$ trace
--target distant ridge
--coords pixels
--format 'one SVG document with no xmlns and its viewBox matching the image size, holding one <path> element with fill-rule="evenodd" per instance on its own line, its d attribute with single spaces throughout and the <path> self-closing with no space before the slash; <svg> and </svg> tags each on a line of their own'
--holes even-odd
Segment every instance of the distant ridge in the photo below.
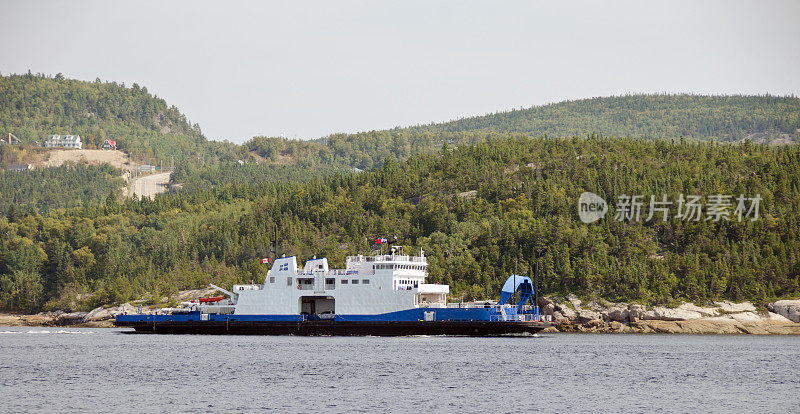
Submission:
<svg viewBox="0 0 800 414">
<path fill-rule="evenodd" d="M 518 110 L 513 110 L 406 128 L 395 128 L 394 131 L 401 130 L 435 132 L 463 132 L 470 131 L 512 133 L 521 133 L 534 136 L 568 137 L 594 134 L 645 139 L 677 139 L 681 137 L 694 140 L 738 141 L 754 134 L 765 134 L 783 138 L 788 135 L 797 140 L 800 124 L 800 99 L 793 96 L 784 97 L 767 95 L 729 95 L 720 96 L 681 94 L 634 94 L 628 95 L 571 100 Z"/>
<path fill-rule="evenodd" d="M 403 159 L 412 155 L 433 151 L 446 144 L 452 147 L 477 144 L 484 141 L 519 136 L 562 138 L 585 137 L 592 135 L 649 140 L 672 140 L 738 142 L 745 140 L 774 145 L 798 143 L 800 139 L 800 99 L 793 97 L 731 95 L 727 96 L 649 94 L 640 94 L 575 100 L 472 117 L 446 122 L 376 131 L 334 134 L 316 141 L 325 145 L 333 158 L 344 164 L 367 170 L 379 165 L 388 157 Z M 327 157 L 322 150 L 319 159 Z"/>
</svg>

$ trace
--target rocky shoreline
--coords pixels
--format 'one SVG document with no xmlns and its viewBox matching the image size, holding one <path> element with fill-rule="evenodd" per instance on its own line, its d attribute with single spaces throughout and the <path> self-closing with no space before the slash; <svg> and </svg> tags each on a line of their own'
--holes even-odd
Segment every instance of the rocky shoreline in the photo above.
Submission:
<svg viewBox="0 0 800 414">
<path fill-rule="evenodd" d="M 554 326 L 544 332 L 646 333 L 726 334 L 800 334 L 800 300 L 782 300 L 767 304 L 764 308 L 758 309 L 751 302 L 735 303 L 726 301 L 714 302 L 712 306 L 701 307 L 690 303 L 685 303 L 675 308 L 659 307 L 648 308 L 641 304 L 583 302 L 573 295 L 569 295 L 565 298 L 540 297 L 538 303 L 542 313 L 554 322 Z"/>
<path fill-rule="evenodd" d="M 658 306 L 649 308 L 639 304 L 590 302 L 584 303 L 573 294 L 564 298 L 552 297 L 539 297 L 538 301 L 542 314 L 555 324 L 543 332 L 630 333 L 736 334 L 800 334 L 800 300 L 782 300 L 771 303 L 760 309 L 750 303 L 714 302 L 712 306 L 699 306 L 688 303 L 672 308 Z M 32 315 L 0 314 L 0 326 L 73 327 L 113 327 L 112 321 L 117 315 L 127 312 L 137 312 L 141 303 L 137 301 L 116 306 L 99 307 L 89 312 L 46 312 Z M 212 294 L 214 289 L 181 291 L 171 300 L 184 301 Z M 156 308 L 142 306 L 143 313 L 156 313 Z M 168 302 L 169 298 L 163 298 L 162 303 Z"/>
<path fill-rule="evenodd" d="M 144 306 L 140 300 L 115 306 L 104 306 L 98 307 L 88 312 L 64 312 L 59 310 L 51 312 L 44 312 L 36 314 L 6 314 L 0 313 L 0 326 L 62 327 L 80 327 L 109 328 L 114 327 L 112 322 L 116 316 L 125 313 L 132 313 L 139 312 L 141 307 L 141 312 L 147 314 L 156 314 L 158 308 L 153 306 Z M 164 304 L 170 301 L 186 301 L 213 294 L 215 289 L 184 290 L 171 298 L 163 297 L 160 303 Z"/>
</svg>

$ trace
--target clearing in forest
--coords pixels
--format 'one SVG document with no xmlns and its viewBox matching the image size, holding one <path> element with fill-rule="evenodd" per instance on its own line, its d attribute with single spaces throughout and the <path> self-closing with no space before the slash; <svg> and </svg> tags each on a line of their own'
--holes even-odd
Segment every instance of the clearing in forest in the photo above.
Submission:
<svg viewBox="0 0 800 414">
<path fill-rule="evenodd" d="M 79 163 L 84 161 L 90 164 L 97 164 L 108 163 L 116 168 L 125 169 L 129 168 L 129 157 L 125 152 L 117 150 L 85 149 L 55 149 L 48 152 L 50 153 L 45 160 L 35 164 L 38 167 L 57 167 L 62 165 L 67 162 L 72 162 Z"/>
</svg>

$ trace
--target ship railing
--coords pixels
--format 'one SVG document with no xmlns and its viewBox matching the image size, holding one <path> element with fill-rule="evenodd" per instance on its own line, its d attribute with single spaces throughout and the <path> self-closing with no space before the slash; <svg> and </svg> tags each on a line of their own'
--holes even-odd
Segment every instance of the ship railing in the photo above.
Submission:
<svg viewBox="0 0 800 414">
<path fill-rule="evenodd" d="M 513 320 L 529 322 L 540 321 L 541 319 L 540 315 L 537 314 L 533 314 L 528 313 L 524 314 L 517 314 L 513 316 Z"/>
<path fill-rule="evenodd" d="M 517 306 L 511 305 L 498 305 L 495 303 L 466 302 L 450 302 L 446 304 L 448 308 L 482 308 L 489 309 L 510 308 Z"/>
<path fill-rule="evenodd" d="M 361 271 L 350 269 L 332 269 L 328 271 L 327 270 L 326 275 L 341 276 L 355 276 L 367 274 L 374 274 L 374 272 L 369 272 Z"/>
<path fill-rule="evenodd" d="M 539 321 L 540 319 L 538 315 L 532 314 L 521 314 L 509 315 L 504 313 L 506 312 L 501 312 L 500 314 L 496 314 L 490 315 L 490 321 L 496 322 L 497 321 L 509 321 L 530 322 Z"/>
<path fill-rule="evenodd" d="M 365 262 L 388 261 L 400 261 L 413 262 L 426 263 L 427 259 L 423 256 L 397 255 L 393 255 L 389 254 L 387 255 L 365 256 L 348 256 L 346 261 L 353 262 Z"/>
<path fill-rule="evenodd" d="M 419 308 L 446 308 L 448 307 L 446 303 L 440 302 L 420 302 L 418 305 Z"/>
<path fill-rule="evenodd" d="M 374 271 L 359 271 L 351 269 L 330 269 L 324 273 L 327 276 L 353 276 L 369 274 L 374 274 Z M 298 271 L 297 274 L 299 276 L 312 276 L 316 275 L 315 271 Z"/>
<path fill-rule="evenodd" d="M 418 262 L 427 262 L 425 257 L 405 255 L 384 255 L 380 260 L 391 261 L 397 261 Z M 380 257 L 382 256 L 377 256 Z"/>
</svg>

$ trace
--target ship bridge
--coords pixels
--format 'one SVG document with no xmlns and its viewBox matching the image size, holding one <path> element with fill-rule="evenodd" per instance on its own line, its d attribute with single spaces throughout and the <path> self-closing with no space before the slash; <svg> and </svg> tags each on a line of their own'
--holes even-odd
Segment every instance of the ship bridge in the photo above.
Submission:
<svg viewBox="0 0 800 414">
<path fill-rule="evenodd" d="M 423 284 L 427 275 L 427 261 L 424 255 L 418 256 L 390 254 L 385 255 L 367 256 L 351 256 L 347 258 L 346 271 L 351 272 L 366 273 L 370 273 L 380 278 L 389 279 L 393 290 L 410 290 L 417 289 L 421 283 Z"/>
</svg>

